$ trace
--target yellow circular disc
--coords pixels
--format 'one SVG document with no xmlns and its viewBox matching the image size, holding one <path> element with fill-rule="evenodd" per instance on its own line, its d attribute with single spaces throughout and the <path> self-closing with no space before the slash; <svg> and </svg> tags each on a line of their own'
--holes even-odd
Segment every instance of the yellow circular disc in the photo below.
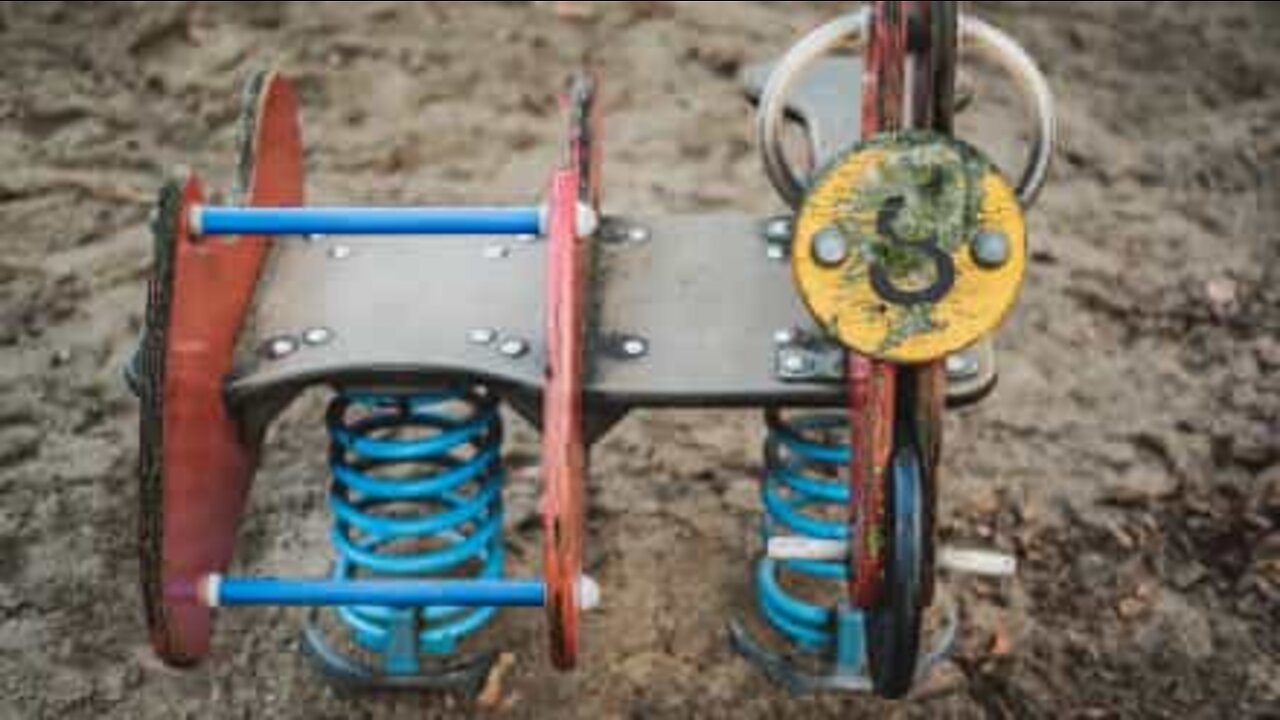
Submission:
<svg viewBox="0 0 1280 720">
<path fill-rule="evenodd" d="M 793 275 L 804 302 L 819 323 L 844 345 L 858 353 L 897 363 L 922 363 L 941 358 L 969 345 L 994 330 L 1014 306 L 1026 270 L 1026 226 L 1014 191 L 980 152 L 963 142 L 938 134 L 913 132 L 879 136 L 856 146 L 827 169 L 809 191 L 797 219 L 792 256 Z"/>
</svg>

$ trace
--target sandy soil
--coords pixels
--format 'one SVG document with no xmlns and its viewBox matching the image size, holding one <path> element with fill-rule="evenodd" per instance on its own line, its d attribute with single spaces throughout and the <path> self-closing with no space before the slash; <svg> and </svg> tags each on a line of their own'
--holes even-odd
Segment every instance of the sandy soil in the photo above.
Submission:
<svg viewBox="0 0 1280 720">
<path fill-rule="evenodd" d="M 987 2 L 976 10 L 1018 36 L 1042 62 L 1059 96 L 1064 140 L 1052 183 L 1031 218 L 1035 259 L 1023 304 L 1001 336 L 1003 385 L 987 403 L 948 419 L 944 534 L 1016 550 L 1024 569 L 1013 583 L 959 582 L 968 626 L 960 653 L 919 699 L 893 706 L 852 698 L 791 699 L 728 650 L 724 621 L 750 608 L 746 566 L 755 549 L 760 423 L 754 413 L 637 413 L 600 445 L 592 484 L 590 568 L 606 589 L 606 607 L 587 621 L 584 670 L 562 677 L 547 667 L 540 616 L 511 612 L 494 635 L 515 658 L 488 714 L 499 716 L 1081 716 L 1280 716 L 1280 224 L 1280 11 L 1273 2 Z M 295 651 L 299 613 L 251 610 L 222 616 L 213 661 L 187 674 L 161 668 L 146 648 L 135 561 L 136 406 L 118 378 L 140 324 L 149 251 L 144 218 L 163 171 L 179 163 L 197 167 L 219 187 L 229 186 L 239 86 L 253 69 L 274 63 L 301 80 L 313 197 L 319 201 L 507 201 L 533 198 L 555 154 L 562 126 L 554 100 L 565 74 L 588 58 L 605 70 L 609 206 L 650 210 L 777 209 L 761 174 L 734 76 L 743 63 L 765 59 L 846 3 L 600 2 L 567 16 L 552 3 L 84 3 L 0 4 L 0 560 L 0 717 L 412 717 L 461 715 L 478 709 L 461 697 L 345 695 L 324 684 Z M 239 569 L 254 572 L 322 572 L 326 562 L 320 397 L 309 397 L 276 427 L 243 530 Z M 532 570 L 537 561 L 531 478 L 509 489 L 515 572 Z M 1017 127 L 1001 92 L 979 93 L 964 131 L 1000 155 L 1002 129 Z M 521 430 L 512 450 L 527 457 L 531 433 Z"/>
</svg>

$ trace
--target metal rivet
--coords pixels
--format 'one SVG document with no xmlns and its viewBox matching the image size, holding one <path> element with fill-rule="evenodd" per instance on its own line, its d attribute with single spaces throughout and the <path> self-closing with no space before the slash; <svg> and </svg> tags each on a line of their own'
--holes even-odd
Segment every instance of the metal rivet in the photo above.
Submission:
<svg viewBox="0 0 1280 720">
<path fill-rule="evenodd" d="M 489 328 L 474 328 L 469 331 L 467 335 L 468 342 L 474 345 L 486 346 L 491 344 L 497 339 L 497 332 Z"/>
<path fill-rule="evenodd" d="M 945 361 L 945 369 L 950 380 L 965 380 L 977 376 L 980 370 L 980 364 L 976 353 L 972 351 L 965 351 L 948 356 Z"/>
<path fill-rule="evenodd" d="M 303 342 L 309 346 L 319 346 L 327 344 L 332 340 L 334 335 L 333 331 L 325 327 L 312 327 L 303 332 Z"/>
<path fill-rule="evenodd" d="M 330 249 L 328 254 L 331 259 L 336 260 L 344 260 L 350 257 L 352 252 L 350 247 L 343 245 L 336 245 Z"/>
<path fill-rule="evenodd" d="M 297 340 L 291 336 L 280 336 L 269 340 L 264 344 L 263 353 L 268 359 L 277 360 L 285 358 L 296 352 L 299 348 L 299 344 Z"/>
<path fill-rule="evenodd" d="M 631 358 L 638 358 L 647 354 L 648 350 L 648 342 L 642 338 L 633 337 L 622 340 L 621 348 L 625 356 Z"/>
<path fill-rule="evenodd" d="M 503 341 L 498 348 L 499 353 L 509 358 L 519 358 L 525 355 L 529 350 L 529 346 L 527 342 L 521 339 L 515 338 L 511 338 Z"/>
<path fill-rule="evenodd" d="M 509 247 L 502 245 L 490 245 L 485 248 L 484 255 L 485 259 L 490 260 L 499 260 L 507 258 L 510 253 Z"/>
<path fill-rule="evenodd" d="M 850 251 L 849 241 L 841 230 L 835 227 L 825 227 L 814 236 L 812 244 L 812 254 L 815 261 L 825 267 L 834 267 L 839 265 L 847 259 Z"/>
<path fill-rule="evenodd" d="M 979 232 L 973 239 L 971 243 L 971 253 L 974 260 L 979 266 L 989 269 L 999 268 L 1008 262 L 1010 254 L 1010 244 L 1008 238 L 1003 234 L 996 231 L 985 230 Z"/>
<path fill-rule="evenodd" d="M 812 368 L 812 360 L 803 354 L 795 352 L 787 352 L 782 355 L 781 360 L 781 366 L 783 371 L 790 375 L 799 375 L 811 372 Z"/>
<path fill-rule="evenodd" d="M 789 244 L 792 239 L 794 225 L 793 218 L 789 216 L 777 216 L 766 221 L 764 225 L 764 238 L 771 243 L 778 244 Z"/>
</svg>

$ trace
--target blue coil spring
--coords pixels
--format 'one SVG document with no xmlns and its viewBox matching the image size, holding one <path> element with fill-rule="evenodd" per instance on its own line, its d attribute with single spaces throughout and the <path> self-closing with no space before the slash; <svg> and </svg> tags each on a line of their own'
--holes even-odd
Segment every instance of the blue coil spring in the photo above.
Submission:
<svg viewBox="0 0 1280 720">
<path fill-rule="evenodd" d="M 332 576 L 336 581 L 358 578 L 443 578 L 495 579 L 503 576 L 502 513 L 502 423 L 495 398 L 480 388 L 458 388 L 408 395 L 344 394 L 331 401 L 327 414 L 333 482 L 329 500 L 334 520 L 331 537 L 336 555 Z M 336 614 L 358 647 L 384 657 L 388 673 L 416 673 L 418 653 L 443 656 L 455 652 L 460 642 L 486 625 L 496 613 L 496 608 L 453 608 L 394 609 L 382 607 L 341 607 Z M 406 627 L 411 647 L 405 646 Z"/>
<path fill-rule="evenodd" d="M 766 411 L 765 476 L 762 485 L 763 519 L 762 528 L 765 544 L 773 536 L 798 536 L 828 540 L 849 540 L 847 517 L 851 493 L 846 479 L 850 461 L 848 418 L 833 414 L 814 414 L 784 418 L 781 412 Z M 845 562 L 810 560 L 774 560 L 764 556 L 757 565 L 755 578 L 760 611 L 771 627 L 801 650 L 816 653 L 835 651 L 838 601 L 820 602 L 817 597 L 842 598 L 849 571 Z"/>
</svg>

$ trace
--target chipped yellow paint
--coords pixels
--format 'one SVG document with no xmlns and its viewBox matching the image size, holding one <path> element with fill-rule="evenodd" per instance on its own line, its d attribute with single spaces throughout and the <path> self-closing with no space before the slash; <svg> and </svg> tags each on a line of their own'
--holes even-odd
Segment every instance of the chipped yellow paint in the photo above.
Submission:
<svg viewBox="0 0 1280 720">
<path fill-rule="evenodd" d="M 909 136 L 879 138 L 856 149 L 825 173 L 811 190 L 798 216 L 792 255 L 793 275 L 803 300 L 820 325 L 845 346 L 861 354 L 896 363 L 915 364 L 936 360 L 967 346 L 993 331 L 1014 307 L 1025 274 L 1027 248 L 1025 222 L 1014 191 L 974 149 L 947 137 L 914 133 Z M 872 284 L 867 242 L 895 244 L 878 234 L 876 208 L 849 208 L 849 199 L 867 191 L 883 194 L 886 163 L 913 163 L 912 168 L 962 163 L 966 160 L 981 173 L 977 188 L 966 188 L 966 192 L 980 191 L 976 221 L 965 225 L 973 231 L 996 231 L 1009 240 L 1009 259 L 1002 267 L 991 269 L 978 266 L 971 256 L 970 237 L 957 238 L 949 253 L 955 272 L 954 284 L 946 294 L 932 304 L 894 304 L 878 295 Z M 823 267 L 813 257 L 813 239 L 818 232 L 837 223 L 853 235 L 849 257 L 836 267 Z M 896 240 L 898 246 L 911 244 Z"/>
</svg>

